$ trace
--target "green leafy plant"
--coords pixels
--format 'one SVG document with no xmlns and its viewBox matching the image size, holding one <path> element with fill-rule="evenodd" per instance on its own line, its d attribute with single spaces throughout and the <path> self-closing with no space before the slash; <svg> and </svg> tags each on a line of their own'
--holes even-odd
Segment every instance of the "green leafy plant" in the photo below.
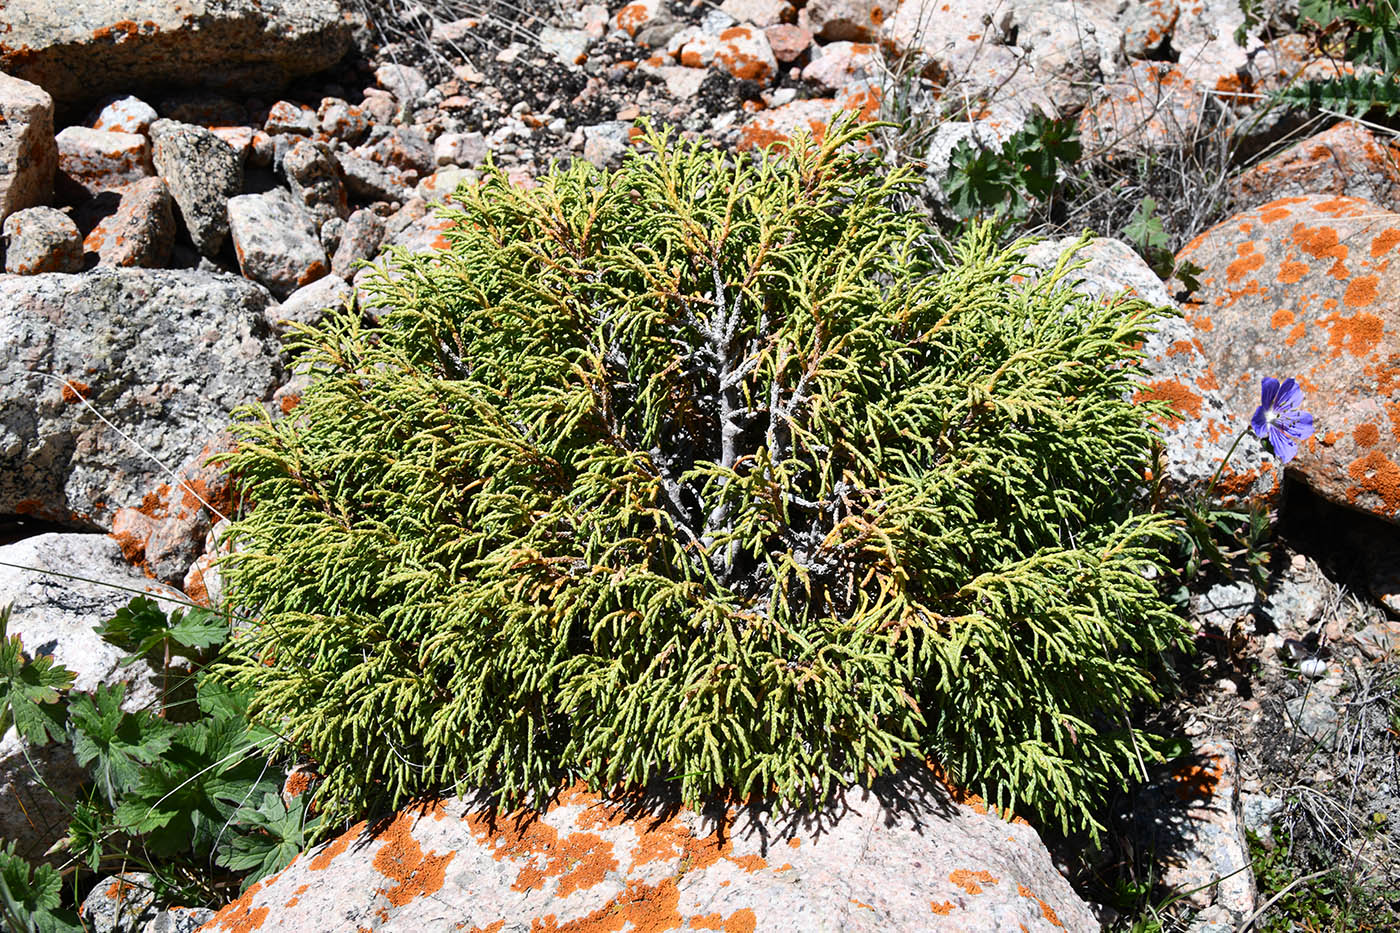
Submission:
<svg viewBox="0 0 1400 933">
<path fill-rule="evenodd" d="M 1029 217 L 1035 201 L 1048 199 L 1058 185 L 1062 168 L 1077 161 L 1082 151 L 1071 121 L 1051 119 L 1037 113 L 1025 127 L 1012 135 L 996 150 L 975 145 L 969 140 L 961 140 L 952 154 L 949 171 L 942 184 L 952 211 L 960 220 L 989 215 L 1022 222 Z"/>
<path fill-rule="evenodd" d="M 865 131 L 848 121 L 786 153 L 734 157 L 647 132 L 648 150 L 609 175 L 577 163 L 524 192 L 499 173 L 459 190 L 446 253 L 396 257 L 402 277 L 379 280 L 380 326 L 343 315 L 301 331 L 295 347 L 314 377 L 293 415 L 278 422 L 247 408 L 229 464 L 254 507 L 232 529 L 241 546 L 224 564 L 230 604 L 258 607 L 260 622 L 239 634 L 219 671 L 252 697 L 251 713 L 306 750 L 326 776 L 317 800 L 332 819 L 451 787 L 484 786 L 510 799 L 544 797 L 568 777 L 606 788 L 669 779 L 691 803 L 725 792 L 813 803 L 838 786 L 889 771 L 900 758 L 932 756 L 993 803 L 1064 823 L 1092 824 L 1102 794 L 1138 768 L 1144 746 L 1123 713 L 1157 696 L 1156 665 L 1183 628 L 1152 584 L 1171 525 L 1139 495 L 1161 407 L 1130 403 L 1141 341 L 1158 312 L 1140 301 L 1093 302 L 1066 287 L 1069 258 L 1031 285 L 1017 252 L 1000 249 L 990 226 L 974 226 L 944 266 L 922 221 L 892 206 L 917 177 L 852 151 Z"/>
<path fill-rule="evenodd" d="M 71 686 L 74 675 L 54 662 L 51 657 L 26 658 L 19 637 L 7 634 L 12 607 L 0 605 L 0 735 L 13 725 L 24 739 L 34 744 L 43 744 L 62 737 L 65 711 L 62 702 L 63 693 Z"/>
<path fill-rule="evenodd" d="M 194 716 L 167 696 L 156 709 L 124 710 L 128 697 L 126 684 L 101 685 L 92 693 L 70 691 L 74 675 L 47 658 L 25 658 L 18 637 L 4 637 L 10 609 L 0 609 L 0 692 L 5 711 L 32 745 L 65 740 L 92 781 L 76 791 L 67 836 L 50 854 L 68 855 L 58 868 L 29 864 L 10 847 L 0 850 L 0 906 L 18 918 L 9 928 L 40 933 L 81 929 L 71 911 L 76 901 L 76 886 L 63 887 L 64 876 L 77 880 L 78 872 L 137 868 L 150 873 L 161 900 L 191 904 L 224 902 L 224 889 L 249 884 L 282 867 L 303 847 L 321 818 L 308 814 L 306 797 L 282 806 L 278 771 L 268 762 L 275 736 L 247 721 L 247 699 L 197 669 L 187 676 L 194 684 Z M 139 595 L 96 630 L 109 642 L 132 652 L 123 663 L 154 654 L 164 659 L 168 677 L 172 655 L 208 662 L 228 636 L 228 617 L 196 606 L 167 613 L 153 600 Z M 228 871 L 210 872 L 210 861 Z"/>
<path fill-rule="evenodd" d="M 1323 53 L 1337 55 L 1356 66 L 1354 71 L 1333 78 L 1317 79 L 1291 84 L 1277 92 L 1276 101 L 1313 112 L 1326 112 L 1359 118 L 1377 112 L 1393 118 L 1400 110 L 1400 9 L 1393 0 L 1301 0 L 1298 14 L 1299 24 Z"/>
</svg>

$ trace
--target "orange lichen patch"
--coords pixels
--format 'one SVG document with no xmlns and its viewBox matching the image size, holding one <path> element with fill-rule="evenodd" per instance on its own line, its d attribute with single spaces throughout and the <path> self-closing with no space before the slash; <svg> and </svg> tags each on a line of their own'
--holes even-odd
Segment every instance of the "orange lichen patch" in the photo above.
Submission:
<svg viewBox="0 0 1400 933">
<path fill-rule="evenodd" d="M 1335 359 L 1345 352 L 1357 357 L 1365 357 L 1370 355 L 1384 335 L 1384 325 L 1382 320 L 1375 315 L 1363 312 L 1347 318 L 1334 313 L 1318 322 L 1329 329 L 1328 344 L 1331 349 L 1331 357 Z"/>
<path fill-rule="evenodd" d="M 379 890 L 394 907 L 403 907 L 417 898 L 436 894 L 443 886 L 446 867 L 457 854 L 453 850 L 444 855 L 426 854 L 411 833 L 417 817 L 413 811 L 400 811 L 388 827 L 376 836 L 385 842 L 375 856 L 372 863 L 375 869 L 395 883 L 392 887 Z"/>
<path fill-rule="evenodd" d="M 1291 330 L 1285 339 L 1285 344 L 1290 347 L 1297 343 L 1305 334 L 1306 329 L 1305 324 L 1300 322 Z"/>
<path fill-rule="evenodd" d="M 362 821 L 356 824 L 329 844 L 308 863 L 308 869 L 314 871 L 322 871 L 329 867 L 338 856 L 344 853 L 364 829 L 366 824 Z"/>
<path fill-rule="evenodd" d="M 1288 326 L 1294 323 L 1295 319 L 1295 315 L 1293 311 L 1286 309 L 1280 309 L 1272 315 L 1270 323 L 1272 328 L 1277 329 Z"/>
<path fill-rule="evenodd" d="M 1279 199 L 1262 206 L 1259 210 L 1259 217 L 1262 222 L 1268 224 L 1290 217 L 1291 213 L 1290 205 L 1298 203 L 1306 199 L 1299 197 Z"/>
<path fill-rule="evenodd" d="M 1373 238 L 1370 250 L 1371 258 L 1377 258 L 1400 243 L 1400 228 L 1390 228 L 1383 231 Z"/>
<path fill-rule="evenodd" d="M 741 42 L 752 43 L 756 42 L 752 28 L 742 25 L 736 25 L 721 32 L 719 38 L 723 44 L 717 51 L 715 57 L 736 79 L 766 82 L 772 73 L 772 68 L 767 61 L 741 51 Z"/>
<path fill-rule="evenodd" d="M 62 388 L 61 393 L 62 400 L 66 403 L 71 404 L 76 403 L 85 399 L 90 389 L 89 385 L 83 382 L 75 380 L 66 380 Z"/>
<path fill-rule="evenodd" d="M 678 911 L 679 895 L 676 879 L 668 878 L 656 885 L 646 885 L 636 881 L 629 881 L 625 890 L 596 910 L 576 920 L 560 923 L 554 915 L 532 921 L 531 933 L 616 933 L 625 929 L 632 933 L 660 933 L 678 928 L 683 920 Z"/>
<path fill-rule="evenodd" d="M 945 901 L 941 904 L 930 901 L 930 908 L 933 913 L 940 915 L 948 915 L 957 907 L 950 901 Z"/>
<path fill-rule="evenodd" d="M 474 927 L 467 933 L 500 933 L 506 920 L 502 919 L 494 922 L 485 927 Z"/>
<path fill-rule="evenodd" d="M 1280 265 L 1278 276 L 1278 281 L 1282 284 L 1294 284 L 1310 271 L 1310 266 L 1306 263 L 1296 260 L 1284 260 Z"/>
<path fill-rule="evenodd" d="M 954 884 L 962 888 L 969 894 L 979 894 L 983 892 L 982 884 L 993 885 L 998 884 L 999 880 L 983 869 L 975 872 L 965 869 L 959 869 L 949 873 L 949 880 Z"/>
<path fill-rule="evenodd" d="M 1055 911 L 1043 900 L 1038 897 L 1029 889 L 1023 885 L 1018 884 L 1018 892 L 1021 896 L 1035 901 L 1041 909 L 1043 917 L 1055 927 L 1062 927 L 1063 925 L 1059 920 Z"/>
<path fill-rule="evenodd" d="M 1292 239 L 1301 250 L 1316 259 L 1330 258 L 1334 260 L 1333 266 L 1328 270 L 1328 274 L 1335 278 L 1345 278 L 1348 274 L 1344 262 L 1350 253 L 1348 247 L 1342 243 L 1336 229 L 1329 226 L 1311 228 L 1301 222 L 1293 227 Z"/>
<path fill-rule="evenodd" d="M 289 413 L 299 405 L 301 400 L 301 395 L 294 393 L 289 393 L 281 399 L 279 405 L 280 409 L 284 415 Z"/>
<path fill-rule="evenodd" d="M 1262 267 L 1265 261 L 1265 255 L 1257 251 L 1254 242 L 1248 241 L 1237 246 L 1237 258 L 1228 265 L 1226 272 L 1226 280 L 1231 283 L 1239 281 L 1249 274 L 1255 272 Z"/>
<path fill-rule="evenodd" d="M 1353 439 L 1357 445 L 1364 448 L 1368 448 L 1376 445 L 1379 441 L 1379 429 L 1374 423 L 1366 423 L 1357 426 L 1353 432 Z"/>
<path fill-rule="evenodd" d="M 1195 349 L 1195 340 L 1179 340 L 1172 343 L 1168 348 L 1166 353 L 1168 357 L 1184 354 L 1191 354 Z"/>
<path fill-rule="evenodd" d="M 1400 468 L 1379 449 L 1374 449 L 1350 463 L 1348 470 L 1350 477 L 1358 485 L 1347 490 L 1348 501 L 1355 503 L 1363 493 L 1369 493 L 1380 498 L 1386 509 L 1392 513 L 1400 509 Z"/>
<path fill-rule="evenodd" d="M 800 838 L 794 837 L 788 841 L 788 845 L 792 848 L 798 848 L 801 846 L 801 842 Z"/>
<path fill-rule="evenodd" d="M 1176 427 L 1187 417 L 1194 419 L 1201 417 L 1203 397 L 1175 380 L 1160 380 L 1148 384 L 1145 388 L 1138 390 L 1134 396 L 1134 403 L 1159 400 L 1167 402 L 1177 414 L 1167 418 L 1167 428 Z"/>
<path fill-rule="evenodd" d="M 603 882 L 607 873 L 618 869 L 618 862 L 613 853 L 613 845 L 601 837 L 587 833 L 571 833 L 546 850 L 544 866 L 538 867 L 534 859 L 521 869 L 511 887 L 515 890 L 541 889 L 548 878 L 558 878 L 556 897 L 566 897 L 576 891 L 589 889 Z"/>
<path fill-rule="evenodd" d="M 1214 795 L 1221 779 L 1224 769 L 1223 763 L 1217 759 L 1212 758 L 1202 764 L 1187 760 L 1181 763 L 1172 772 L 1171 777 L 1175 785 L 1174 790 L 1177 797 L 1184 801 L 1208 799 Z"/>
<path fill-rule="evenodd" d="M 202 929 L 226 931 L 224 933 L 250 933 L 261 928 L 270 913 L 270 908 L 266 906 L 255 908 L 251 906 L 255 896 L 262 888 L 266 882 L 260 881 L 253 884 L 236 900 L 219 911 L 217 915 Z"/>
<path fill-rule="evenodd" d="M 641 3 L 633 3 L 625 6 L 616 14 L 616 21 L 618 28 L 624 31 L 630 36 L 634 36 L 639 29 L 649 18 L 646 6 Z"/>
<path fill-rule="evenodd" d="M 1374 303 L 1378 295 L 1378 277 L 1374 275 L 1356 277 L 1348 283 L 1343 299 L 1345 306 L 1354 308 L 1367 306 Z"/>
<path fill-rule="evenodd" d="M 727 860 L 749 873 L 752 873 L 762 869 L 768 867 L 766 860 L 756 854 L 750 854 L 741 856 L 726 856 Z"/>
<path fill-rule="evenodd" d="M 861 908 L 873 911 L 876 909 L 871 905 L 863 902 L 856 898 L 849 898 L 849 902 Z"/>
</svg>

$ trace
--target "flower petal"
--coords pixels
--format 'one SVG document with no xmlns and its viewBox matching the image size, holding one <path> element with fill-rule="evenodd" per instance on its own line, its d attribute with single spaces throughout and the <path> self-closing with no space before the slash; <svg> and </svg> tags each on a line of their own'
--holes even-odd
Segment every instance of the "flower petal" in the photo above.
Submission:
<svg viewBox="0 0 1400 933">
<path fill-rule="evenodd" d="M 1256 410 L 1251 420 L 1250 426 L 1254 434 L 1261 439 L 1265 438 L 1268 432 L 1268 427 L 1266 419 L 1266 407 L 1262 404 Z"/>
<path fill-rule="evenodd" d="M 1261 407 L 1266 408 L 1272 408 L 1279 392 L 1280 384 L 1278 380 L 1272 377 L 1264 377 L 1261 381 Z"/>
<path fill-rule="evenodd" d="M 1275 425 L 1270 427 L 1269 440 L 1275 454 L 1283 464 L 1287 464 L 1297 454 L 1297 445 L 1293 438 L 1285 431 Z"/>
<path fill-rule="evenodd" d="M 1315 430 L 1313 415 L 1309 412 L 1298 412 L 1288 427 L 1288 432 L 1296 441 L 1302 441 L 1312 436 Z"/>
<path fill-rule="evenodd" d="M 1294 378 L 1290 377 L 1282 383 L 1273 405 L 1275 409 L 1281 411 L 1296 408 L 1302 404 L 1302 390 L 1297 384 Z"/>
</svg>

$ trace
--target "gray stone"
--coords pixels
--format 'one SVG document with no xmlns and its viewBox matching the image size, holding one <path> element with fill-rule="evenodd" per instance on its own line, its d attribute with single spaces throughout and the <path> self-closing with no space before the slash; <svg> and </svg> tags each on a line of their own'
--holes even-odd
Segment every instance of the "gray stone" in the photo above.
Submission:
<svg viewBox="0 0 1400 933">
<path fill-rule="evenodd" d="M 388 63 L 377 68 L 374 75 L 380 86 L 391 93 L 400 105 L 411 110 L 426 94 L 430 86 L 425 76 L 417 69 L 410 66 Z"/>
<path fill-rule="evenodd" d="M 1093 914 L 1056 870 L 1038 835 L 1026 822 L 1005 822 L 976 803 L 959 803 L 924 769 L 910 769 L 897 779 L 878 780 L 873 791 L 853 788 L 829 809 L 810 816 L 777 815 L 752 806 L 715 820 L 688 809 L 630 816 L 625 808 L 583 790 L 570 790 L 533 823 L 489 819 L 477 801 L 457 798 L 425 808 L 402 810 L 376 832 L 356 827 L 330 845 L 306 853 L 250 895 L 220 911 L 211 924 L 232 929 L 256 919 L 263 930 L 326 930 L 367 926 L 383 930 L 506 929 L 589 927 L 602 916 L 612 928 L 761 930 L 765 933 L 1024 930 L 1028 933 L 1098 930 Z"/>
<path fill-rule="evenodd" d="M 338 159 L 347 187 L 352 195 L 363 200 L 378 201 L 402 200 L 412 182 L 401 172 L 391 169 L 369 159 L 350 154 L 341 154 Z"/>
<path fill-rule="evenodd" d="M 215 911 L 209 908 L 177 907 L 162 910 L 146 924 L 140 933 L 193 933 L 215 916 Z"/>
<path fill-rule="evenodd" d="M 332 260 L 332 272 L 343 279 L 350 279 L 356 272 L 355 263 L 373 258 L 376 254 L 385 235 L 385 222 L 379 215 L 369 209 L 361 209 L 353 213 L 347 222 Z"/>
<path fill-rule="evenodd" d="M 346 217 L 348 212 L 345 192 L 334 155 L 325 143 L 303 140 L 295 145 L 283 158 L 282 165 L 290 190 L 300 201 L 318 229 L 330 219 Z"/>
<path fill-rule="evenodd" d="M 277 346 L 262 315 L 269 301 L 264 290 L 235 276 L 202 272 L 100 268 L 81 275 L 52 274 L 0 280 L 0 356 L 8 365 L 0 368 L 0 513 L 24 513 L 89 528 L 107 529 L 117 508 L 139 506 L 147 493 L 166 480 L 165 468 L 174 468 L 195 454 L 226 425 L 233 407 L 269 398 L 282 377 Z M 89 404 L 113 424 L 109 427 L 96 417 Z"/>
<path fill-rule="evenodd" d="M 599 168 L 607 168 L 619 166 L 629 145 L 632 125 L 629 121 L 609 121 L 607 122 L 583 127 L 584 143 L 584 158 Z"/>
<path fill-rule="evenodd" d="M 453 166 L 475 168 L 485 161 L 489 151 L 484 135 L 479 132 L 446 133 L 438 137 L 434 142 L 434 159 L 438 166 Z"/>
<path fill-rule="evenodd" d="M 0 49 L 0 70 L 43 86 L 60 103 L 79 103 L 104 94 L 155 84 L 186 86 L 193 84 L 242 93 L 272 90 L 294 78 L 326 69 L 337 62 L 350 47 L 352 27 L 336 0 L 183 0 L 179 3 L 154 3 L 147 0 L 8 0 L 5 18 L 7 28 Z"/>
<path fill-rule="evenodd" d="M 330 265 L 311 219 L 286 189 L 275 189 L 266 193 L 242 195 L 229 199 L 228 212 L 231 231 L 239 263 L 244 275 L 265 286 L 280 299 L 330 272 Z"/>
<path fill-rule="evenodd" d="M 142 872 L 127 872 L 100 878 L 79 907 L 79 917 L 87 931 L 94 933 L 142 933 L 161 911 L 155 906 L 156 896 L 152 876 Z"/>
<path fill-rule="evenodd" d="M 217 255 L 229 230 L 227 211 L 228 200 L 242 191 L 243 175 L 242 162 L 235 151 L 213 133 L 201 127 L 158 119 L 150 128 L 156 170 L 169 189 L 180 217 L 199 251 L 209 258 Z"/>
<path fill-rule="evenodd" d="M 1285 701 L 1285 706 L 1291 727 L 1316 742 L 1324 750 L 1330 751 L 1335 745 L 1338 737 L 1339 714 L 1334 702 L 1323 690 L 1309 689 L 1304 694 Z"/>
<path fill-rule="evenodd" d="M 50 198 L 57 164 L 57 150 L 54 142 L 53 101 L 44 88 L 0 72 L 0 221 L 18 209 L 46 204 Z"/>
<path fill-rule="evenodd" d="M 1252 617 L 1256 602 L 1256 593 L 1252 585 L 1241 582 L 1216 584 L 1203 593 L 1193 593 L 1190 598 L 1191 622 L 1198 628 L 1209 626 L 1227 633 L 1236 628 L 1250 634 L 1254 629 Z"/>
<path fill-rule="evenodd" d="M 12 274 L 31 275 L 53 272 L 76 272 L 81 270 L 83 263 L 82 238 L 76 225 L 67 214 L 49 207 L 31 207 L 16 212 L 5 218 L 1 231 L 5 242 L 5 271 Z"/>
<path fill-rule="evenodd" d="M 353 150 L 353 155 L 371 160 L 386 167 L 417 178 L 432 172 L 436 164 L 432 145 L 423 129 L 416 126 L 394 126 L 380 132 L 372 133 L 369 141 Z"/>
<path fill-rule="evenodd" d="M 581 29 L 563 29 L 551 26 L 546 26 L 540 30 L 538 38 L 541 50 L 555 58 L 559 63 L 572 68 L 580 67 L 581 59 L 586 58 L 588 48 L 592 40 L 586 31 Z"/>
<path fill-rule="evenodd" d="M 319 323 L 327 310 L 337 308 L 347 304 L 354 306 L 355 289 L 339 275 L 328 275 L 297 290 L 279 305 L 268 309 L 267 314 L 270 325 L 280 332 L 285 330 L 288 323 L 314 325 Z"/>
</svg>

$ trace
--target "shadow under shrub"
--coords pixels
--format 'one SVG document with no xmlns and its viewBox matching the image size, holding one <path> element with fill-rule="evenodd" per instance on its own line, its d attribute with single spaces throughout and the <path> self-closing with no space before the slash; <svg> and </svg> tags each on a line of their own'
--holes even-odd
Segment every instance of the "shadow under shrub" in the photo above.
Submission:
<svg viewBox="0 0 1400 933">
<path fill-rule="evenodd" d="M 1137 349 L 1155 311 L 1137 302 L 1089 302 L 1063 286 L 1067 261 L 1032 285 L 989 227 L 974 227 L 944 262 L 918 218 L 897 213 L 897 197 L 916 180 L 851 150 L 863 131 L 843 122 L 824 141 L 757 158 L 719 154 L 655 135 L 615 174 L 578 163 L 525 192 L 497 173 L 461 190 L 448 252 L 399 259 L 404 276 L 379 282 L 380 326 L 341 316 L 298 337 L 314 382 L 285 420 L 247 410 L 231 465 L 254 507 L 234 528 L 243 549 L 225 562 L 231 604 L 254 609 L 262 624 L 245 632 L 225 673 L 252 690 L 254 713 L 313 756 L 327 776 L 317 804 L 339 817 L 452 787 L 485 786 L 511 799 L 541 798 L 566 777 L 613 788 L 672 778 L 687 802 L 726 792 L 812 804 L 838 785 L 890 772 L 900 758 L 932 756 L 993 803 L 1071 825 L 1094 825 L 1096 801 L 1141 761 L 1126 709 L 1156 696 L 1155 666 L 1182 629 L 1155 589 L 1168 522 L 1141 509 L 1136 494 L 1152 456 L 1151 407 L 1131 404 Z"/>
</svg>

